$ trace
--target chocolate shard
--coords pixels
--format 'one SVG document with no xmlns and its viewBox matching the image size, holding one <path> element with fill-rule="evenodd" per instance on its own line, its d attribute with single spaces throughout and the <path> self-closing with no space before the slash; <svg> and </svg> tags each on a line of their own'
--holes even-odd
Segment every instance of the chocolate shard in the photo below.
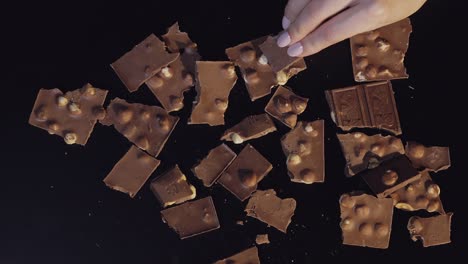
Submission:
<svg viewBox="0 0 468 264">
<path fill-rule="evenodd" d="M 257 245 L 268 244 L 270 243 L 268 236 L 268 234 L 258 234 L 256 237 L 255 241 Z"/>
<path fill-rule="evenodd" d="M 211 196 L 197 200 L 188 202 L 162 210 L 161 213 L 163 220 L 166 223 L 178 234 L 181 239 L 183 239 L 202 234 L 219 228 L 220 226 L 215 207 Z"/>
<path fill-rule="evenodd" d="M 393 212 L 393 208 L 392 199 L 384 198 L 377 198 L 373 196 L 365 194 L 351 194 L 343 194 L 340 198 L 341 221 L 340 226 L 342 230 L 343 238 L 343 244 L 356 246 L 377 248 L 384 249 L 388 248 L 392 224 Z"/>
<path fill-rule="evenodd" d="M 159 165 L 160 161 L 152 157 L 134 146 L 132 146 L 129 150 L 117 163 L 103 181 L 110 188 L 127 194 L 133 198 Z"/>
<path fill-rule="evenodd" d="M 179 57 L 178 53 L 169 54 L 166 50 L 165 44 L 153 34 L 152 34 L 140 43 L 136 45 L 133 49 L 111 64 L 111 66 L 130 92 L 136 91 L 139 87 L 163 68 L 168 65 Z"/>
<path fill-rule="evenodd" d="M 257 247 L 254 246 L 225 259 L 217 261 L 213 264 L 238 264 L 236 263 L 243 264 L 260 264 L 260 260 L 258 255 L 258 251 Z"/>
<path fill-rule="evenodd" d="M 177 165 L 171 169 L 158 177 L 151 182 L 150 187 L 151 190 L 163 207 L 165 207 L 176 204 L 180 204 L 186 201 L 194 199 L 196 196 L 196 190 L 193 185 L 189 184 L 186 177 Z"/>
<path fill-rule="evenodd" d="M 412 27 L 409 18 L 400 21 L 369 32 L 362 33 L 355 36 L 350 39 L 353 69 L 355 81 L 359 82 L 384 80 L 408 78 L 404 64 L 405 55 L 408 49 L 410 32 L 412 32 Z"/>
<path fill-rule="evenodd" d="M 323 120 L 318 120 L 313 122 L 307 122 L 303 121 L 298 123 L 295 128 L 288 133 L 282 138 L 281 142 L 283 150 L 287 158 L 287 165 L 288 171 L 291 181 L 300 183 L 311 184 L 317 182 L 324 182 L 325 174 L 324 143 L 324 124 Z"/>
<path fill-rule="evenodd" d="M 113 125 L 116 130 L 141 149 L 154 156 L 158 156 L 160 152 L 163 148 L 167 140 L 178 122 L 179 118 L 170 115 L 163 109 L 157 106 L 151 106 L 135 103 L 129 103 L 124 100 L 119 98 L 115 98 L 111 102 L 107 109 L 107 117 L 100 121 L 103 125 Z"/>
<path fill-rule="evenodd" d="M 441 245 L 451 243 L 451 219 L 454 213 L 449 213 L 447 214 L 425 218 L 414 216 L 410 218 L 407 227 L 410 233 L 411 237 L 413 241 L 421 240 L 424 247 L 427 247 Z"/>
<path fill-rule="evenodd" d="M 307 106 L 308 100 L 307 98 L 301 97 L 293 93 L 290 88 L 281 86 L 279 86 L 272 98 L 269 101 L 265 109 L 266 112 L 281 122 L 288 127 L 293 128 L 296 126 L 298 114 L 299 115 L 304 112 Z"/>
<path fill-rule="evenodd" d="M 107 90 L 99 89 L 94 87 L 90 84 L 86 84 L 80 89 L 68 92 L 64 94 L 58 89 L 41 89 L 38 94 L 32 111 L 29 118 L 29 124 L 45 130 L 50 134 L 54 134 L 62 137 L 67 144 L 76 144 L 85 145 L 91 134 L 98 119 L 102 119 L 106 115 L 103 105 L 108 92 Z"/>
<path fill-rule="evenodd" d="M 268 63 L 271 67 L 274 72 L 278 72 L 286 68 L 301 59 L 301 58 L 289 56 L 287 52 L 288 47 L 281 48 L 277 45 L 277 41 L 276 37 L 268 36 L 266 40 L 259 46 L 260 49 L 266 57 L 268 61 Z"/>
<path fill-rule="evenodd" d="M 415 142 L 409 141 L 406 145 L 406 150 L 408 158 L 410 159 L 414 167 L 420 170 L 425 170 L 425 169 L 436 172 L 442 170 L 449 168 L 451 164 L 449 149 L 448 147 L 443 147 L 435 146 L 427 147 L 421 144 Z"/>
<path fill-rule="evenodd" d="M 359 128 L 366 127 L 386 130 L 397 135 L 402 134 L 398 113 L 396 106 L 393 89 L 390 82 L 376 82 L 378 83 L 363 84 L 345 88 L 330 90 L 325 92 L 327 100 L 331 110 L 331 116 L 334 122 L 342 129 L 347 131 L 353 128 Z"/>
<path fill-rule="evenodd" d="M 232 162 L 237 156 L 226 144 L 222 144 L 217 147 L 211 150 L 205 158 L 197 165 L 192 169 L 195 176 L 201 180 L 206 187 L 212 186 L 216 180 L 220 177 L 225 170 Z"/>
<path fill-rule="evenodd" d="M 230 141 L 236 144 L 240 144 L 246 141 L 264 136 L 272 132 L 276 131 L 276 127 L 270 117 L 266 114 L 260 114 L 258 115 L 249 116 L 245 118 L 239 123 L 226 131 L 221 138 L 221 140 Z"/>
<path fill-rule="evenodd" d="M 272 189 L 263 191 L 261 190 L 256 191 L 249 200 L 247 205 L 245 211 L 247 215 L 255 218 L 267 224 L 276 228 L 284 233 L 287 233 L 287 228 L 290 223 L 296 207 L 296 201 L 292 198 L 282 199 L 276 196 L 276 192 Z"/>
</svg>

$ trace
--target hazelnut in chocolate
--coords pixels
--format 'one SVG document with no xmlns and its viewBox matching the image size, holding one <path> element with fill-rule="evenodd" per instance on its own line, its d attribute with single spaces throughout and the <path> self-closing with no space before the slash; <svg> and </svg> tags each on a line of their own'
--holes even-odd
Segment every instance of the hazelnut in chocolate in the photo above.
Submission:
<svg viewBox="0 0 468 264">
<path fill-rule="evenodd" d="M 427 147 L 421 144 L 415 142 L 409 141 L 406 145 L 406 154 L 411 161 L 414 167 L 422 170 L 426 169 L 435 172 L 449 168 L 451 164 L 450 157 L 449 148 L 436 146 Z"/>
<path fill-rule="evenodd" d="M 270 100 L 265 108 L 266 112 L 290 128 L 294 128 L 296 125 L 298 115 L 304 112 L 307 106 L 308 100 L 307 98 L 301 97 L 293 93 L 290 88 L 281 86 L 279 86 L 272 98 Z"/>
</svg>

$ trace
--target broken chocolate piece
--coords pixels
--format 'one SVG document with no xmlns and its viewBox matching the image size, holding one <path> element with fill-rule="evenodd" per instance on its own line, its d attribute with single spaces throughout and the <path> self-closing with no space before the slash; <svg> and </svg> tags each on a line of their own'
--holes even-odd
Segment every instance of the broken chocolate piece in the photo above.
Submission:
<svg viewBox="0 0 468 264">
<path fill-rule="evenodd" d="M 419 180 L 421 176 L 417 170 L 412 165 L 408 158 L 404 155 L 399 155 L 391 159 L 383 161 L 379 166 L 361 173 L 362 177 L 366 182 L 374 193 L 380 198 L 383 198 L 400 189 L 412 182 Z"/>
<path fill-rule="evenodd" d="M 171 169 L 155 179 L 150 183 L 150 188 L 163 207 L 166 207 L 175 204 L 180 204 L 186 201 L 194 199 L 196 196 L 196 190 L 193 185 L 189 184 L 186 177 L 177 165 Z"/>
<path fill-rule="evenodd" d="M 187 202 L 183 204 L 168 208 L 161 211 L 161 214 L 164 222 L 168 224 L 179 236 L 182 239 L 188 238 L 194 236 L 214 230 L 220 227 L 215 207 L 211 197 L 207 197 L 198 200 Z"/>
<path fill-rule="evenodd" d="M 163 109 L 157 106 L 151 106 L 135 103 L 129 103 L 119 98 L 115 98 L 111 102 L 107 109 L 108 114 L 105 119 L 101 120 L 100 122 L 105 125 L 113 125 L 115 129 L 123 135 L 130 141 L 143 150 L 154 156 L 158 156 L 176 125 L 179 119 L 178 117 L 171 116 Z"/>
<path fill-rule="evenodd" d="M 258 251 L 257 247 L 252 247 L 250 248 L 245 250 L 232 256 L 222 260 L 217 261 L 213 264 L 260 264 L 260 260 L 258 256 Z"/>
<path fill-rule="evenodd" d="M 108 91 L 94 87 L 90 84 L 86 84 L 80 89 L 68 92 L 64 94 L 58 89 L 41 89 L 38 94 L 31 114 L 29 120 L 29 124 L 45 130 L 51 134 L 55 134 L 62 137 L 67 144 L 76 144 L 85 145 L 92 132 L 97 120 L 104 118 L 105 112 L 103 105 Z"/>
<path fill-rule="evenodd" d="M 350 38 L 354 79 L 358 82 L 408 78 L 404 64 L 405 55 L 408 49 L 410 32 L 412 32 L 412 27 L 409 18 L 400 21 L 369 32 L 362 33 Z"/>
<path fill-rule="evenodd" d="M 407 227 L 410 233 L 412 241 L 422 240 L 423 247 L 427 247 L 441 245 L 450 243 L 451 241 L 450 234 L 451 236 L 451 219 L 454 213 L 449 213 L 447 214 L 425 218 L 414 216 L 410 218 Z"/>
<path fill-rule="evenodd" d="M 399 138 L 391 136 L 383 136 L 379 134 L 370 136 L 360 132 L 353 132 L 355 133 L 343 134 L 337 134 L 343 152 L 347 163 L 345 172 L 348 177 L 354 176 L 356 174 L 379 165 L 382 161 L 390 159 L 400 154 L 404 154 L 405 152 L 402 142 Z"/>
<path fill-rule="evenodd" d="M 166 50 L 165 45 L 162 41 L 153 34 L 147 37 L 147 38 L 137 45 L 130 51 L 125 54 L 120 58 L 110 65 L 130 92 L 136 91 L 139 87 L 163 68 L 168 65 L 179 57 L 178 53 L 169 54 Z"/>
<path fill-rule="evenodd" d="M 259 234 L 256 236 L 256 240 L 255 240 L 257 245 L 265 244 L 269 244 L 270 242 L 268 236 L 268 234 Z"/>
<path fill-rule="evenodd" d="M 449 168 L 451 164 L 450 158 L 449 147 L 441 147 L 437 146 L 427 147 L 421 144 L 414 142 L 409 141 L 406 145 L 406 150 L 408 158 L 410 159 L 414 167 L 418 169 L 427 169 L 435 172 Z"/>
<path fill-rule="evenodd" d="M 225 170 L 232 162 L 237 156 L 227 145 L 222 144 L 217 147 L 211 150 L 207 156 L 196 166 L 193 169 L 195 176 L 202 180 L 203 184 L 208 187 L 212 186 L 215 181 L 220 177 Z"/>
<path fill-rule="evenodd" d="M 343 194 L 340 198 L 341 221 L 340 226 L 342 230 L 343 238 L 343 244 L 365 247 L 379 248 L 384 249 L 388 248 L 392 224 L 393 212 L 393 207 L 392 200 L 387 198 L 377 198 L 373 196 L 365 194 L 358 195 L 350 194 Z"/>
<path fill-rule="evenodd" d="M 226 131 L 221 138 L 221 140 L 230 141 L 236 144 L 240 144 L 248 140 L 259 138 L 268 134 L 272 132 L 276 131 L 276 127 L 270 117 L 266 114 L 261 114 L 257 115 L 249 116 L 245 118 L 239 123 Z"/>
<path fill-rule="evenodd" d="M 117 163 L 103 181 L 110 188 L 128 194 L 132 199 L 159 165 L 160 161 L 152 157 L 134 146 L 132 146 L 129 150 Z"/>
<path fill-rule="evenodd" d="M 239 200 L 243 201 L 249 197 L 257 188 L 257 184 L 272 170 L 272 164 L 267 160 L 254 148 L 248 143 L 224 172 L 218 181 L 221 185 L 235 195 Z"/>
<path fill-rule="evenodd" d="M 224 124 L 224 114 L 228 106 L 228 98 L 230 92 L 237 80 L 237 77 L 234 66 L 231 62 L 217 61 L 197 61 L 198 81 L 196 85 L 197 95 L 188 124 L 207 124 L 211 126 L 222 125 Z"/>
<path fill-rule="evenodd" d="M 288 133 L 282 138 L 281 142 L 283 150 L 287 158 L 287 162 L 288 173 L 292 181 L 301 183 L 310 184 L 317 182 L 324 182 L 325 173 L 324 146 L 324 124 L 323 120 L 318 120 L 313 122 L 298 122 L 295 128 Z"/>
<path fill-rule="evenodd" d="M 378 83 L 365 84 L 344 88 L 325 91 L 326 97 L 331 110 L 331 116 L 334 122 L 341 128 L 346 131 L 358 127 L 368 127 L 386 130 L 398 135 L 402 133 L 392 87 L 390 82 L 376 82 Z"/>
<path fill-rule="evenodd" d="M 290 223 L 296 207 L 296 203 L 295 199 L 291 198 L 282 199 L 276 196 L 276 192 L 272 189 L 263 191 L 261 190 L 256 191 L 249 200 L 247 205 L 245 211 L 247 215 L 255 218 L 287 234 L 287 228 Z"/>
<path fill-rule="evenodd" d="M 279 86 L 272 98 L 269 101 L 265 109 L 266 112 L 290 128 L 294 128 L 296 125 L 298 115 L 304 112 L 307 106 L 308 99 L 303 97 L 298 96 L 292 92 L 288 87 Z"/>
<path fill-rule="evenodd" d="M 259 47 L 267 59 L 269 64 L 274 72 L 278 72 L 286 68 L 301 59 L 297 57 L 292 57 L 288 55 L 287 51 L 288 47 L 284 47 L 282 48 L 277 45 L 277 38 L 270 36 L 268 36 L 264 43 L 260 44 Z"/>
</svg>

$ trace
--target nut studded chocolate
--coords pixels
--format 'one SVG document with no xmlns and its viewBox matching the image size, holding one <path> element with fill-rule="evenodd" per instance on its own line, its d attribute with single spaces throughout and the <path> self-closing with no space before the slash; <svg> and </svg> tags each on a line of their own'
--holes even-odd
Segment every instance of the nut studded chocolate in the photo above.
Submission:
<svg viewBox="0 0 468 264">
<path fill-rule="evenodd" d="M 197 95 L 188 124 L 207 124 L 211 126 L 224 125 L 224 114 L 228 107 L 228 98 L 231 90 L 237 81 L 237 77 L 234 66 L 231 62 L 217 61 L 197 61 L 198 81 L 196 85 Z"/>
<path fill-rule="evenodd" d="M 344 88 L 325 91 L 327 101 L 331 110 L 331 116 L 335 123 L 341 128 L 346 131 L 358 127 L 368 127 L 372 128 L 383 129 L 398 135 L 402 133 L 397 109 L 394 97 L 394 93 L 390 82 L 379 82 L 375 83 L 365 84 Z"/>
<path fill-rule="evenodd" d="M 179 57 L 178 53 L 169 54 L 166 50 L 165 44 L 153 34 L 147 37 L 147 38 L 137 45 L 130 51 L 125 54 L 111 65 L 111 66 L 130 92 L 136 91 L 139 87 L 163 68 L 168 65 Z"/>
<path fill-rule="evenodd" d="M 340 226 L 342 230 L 343 238 L 343 244 L 356 246 L 377 248 L 384 249 L 388 248 L 392 224 L 393 212 L 393 208 L 392 199 L 384 198 L 380 199 L 370 195 L 364 194 L 359 195 L 353 194 L 343 194 L 340 198 L 341 221 Z"/>
<path fill-rule="evenodd" d="M 260 264 L 260 260 L 258 255 L 258 251 L 257 247 L 254 246 L 225 259 L 217 261 L 213 264 L 238 264 L 236 263 L 243 264 Z"/>
<path fill-rule="evenodd" d="M 86 84 L 80 89 L 68 92 L 64 94 L 58 89 L 41 89 L 38 94 L 32 111 L 29 118 L 29 124 L 45 130 L 52 134 L 63 137 L 66 144 L 76 144 L 85 145 L 92 132 L 97 120 L 105 117 L 105 111 L 102 106 L 109 91 L 96 88 L 90 84 Z"/>
<path fill-rule="evenodd" d="M 437 146 L 427 147 L 421 144 L 415 142 L 409 141 L 406 145 L 406 150 L 408 158 L 410 159 L 414 167 L 420 169 L 427 169 L 435 172 L 449 168 L 451 164 L 450 158 L 449 147 L 439 147 Z"/>
<path fill-rule="evenodd" d="M 293 57 L 289 56 L 287 52 L 288 47 L 284 47 L 282 48 L 277 45 L 277 41 L 276 37 L 268 36 L 264 43 L 260 44 L 259 47 L 267 59 L 269 64 L 274 72 L 278 72 L 284 69 L 293 64 L 301 58 Z"/>
<path fill-rule="evenodd" d="M 196 198 L 196 190 L 193 185 L 189 184 L 186 177 L 177 165 L 171 169 L 163 174 L 159 176 L 151 182 L 150 187 L 151 190 L 156 197 L 158 199 L 162 206 L 166 207 L 175 204 L 180 204 L 184 202 Z"/>
<path fill-rule="evenodd" d="M 287 126 L 293 128 L 296 126 L 298 114 L 299 115 L 304 112 L 307 106 L 308 99 L 303 97 L 298 96 L 292 92 L 288 87 L 279 86 L 275 93 L 270 100 L 265 108 L 266 112 Z"/>
<path fill-rule="evenodd" d="M 276 131 L 276 127 L 270 117 L 266 114 L 261 114 L 245 117 L 240 123 L 225 131 L 220 140 L 231 141 L 236 144 L 240 144 L 246 141 L 264 136 L 272 132 Z"/>
<path fill-rule="evenodd" d="M 193 169 L 194 174 L 198 178 L 203 182 L 204 186 L 209 187 L 213 185 L 216 180 L 220 177 L 225 170 L 232 162 L 237 156 L 226 144 L 222 144 L 217 147 L 211 150 L 205 158 L 197 165 Z"/>
<path fill-rule="evenodd" d="M 408 78 L 404 64 L 405 55 L 408 49 L 410 32 L 412 32 L 412 28 L 409 18 L 400 21 L 372 31 L 363 33 L 350 38 L 353 69 L 355 81 L 359 82 Z"/>
<path fill-rule="evenodd" d="M 324 182 L 325 174 L 324 140 L 324 124 L 323 120 L 319 120 L 312 122 L 299 122 L 296 127 L 284 136 L 281 141 L 282 147 L 287 159 L 287 165 L 288 171 L 291 181 L 300 183 L 311 184 L 317 182 Z"/>
<path fill-rule="evenodd" d="M 107 117 L 99 122 L 105 125 L 113 125 L 116 130 L 141 149 L 154 156 L 158 156 L 176 125 L 179 119 L 178 117 L 171 116 L 163 109 L 157 106 L 151 106 L 135 103 L 129 103 L 119 98 L 115 98 L 111 102 L 107 109 Z"/>
<path fill-rule="evenodd" d="M 451 219 L 454 213 L 449 213 L 447 214 L 426 218 L 414 216 L 410 218 L 407 227 L 410 233 L 411 237 L 413 241 L 421 240 L 424 247 L 436 246 L 450 243 L 451 241 L 450 234 L 451 236 Z"/>
</svg>

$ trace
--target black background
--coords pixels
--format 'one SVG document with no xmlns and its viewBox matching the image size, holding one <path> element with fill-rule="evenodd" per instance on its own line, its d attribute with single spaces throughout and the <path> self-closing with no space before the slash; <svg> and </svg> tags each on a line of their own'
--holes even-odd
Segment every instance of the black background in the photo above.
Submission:
<svg viewBox="0 0 468 264">
<path fill-rule="evenodd" d="M 131 144 L 112 128 L 97 125 L 86 147 L 67 145 L 58 137 L 28 125 L 27 120 L 39 88 L 59 88 L 65 91 L 76 89 L 87 82 L 110 91 L 108 100 L 118 96 L 130 101 L 155 105 L 159 104 L 146 87 L 130 95 L 110 67 L 111 63 L 151 33 L 162 35 L 173 22 L 179 21 L 182 30 L 188 32 L 205 60 L 226 60 L 225 48 L 265 35 L 280 32 L 282 13 L 286 1 L 155 1 L 143 2 L 86 3 L 78 1 L 19 3 L 15 7 L 3 9 L 2 26 L 3 64 L 7 69 L 3 76 L 2 99 L 2 148 L 0 192 L 0 263 L 210 263 L 253 245 L 256 234 L 269 233 L 271 244 L 258 246 L 262 263 L 311 263 L 317 259 L 373 262 L 394 259 L 405 261 L 409 259 L 428 260 L 444 257 L 452 259 L 462 258 L 467 247 L 466 184 L 462 146 L 466 147 L 466 140 L 457 134 L 466 109 L 465 105 L 455 103 L 467 86 L 459 83 L 465 75 L 456 73 L 455 61 L 460 61 L 466 48 L 457 25 L 462 25 L 453 1 L 431 0 L 416 14 L 411 17 L 414 29 L 406 62 L 411 79 L 393 81 L 403 132 L 403 140 L 415 140 L 425 144 L 451 146 L 452 168 L 432 176 L 442 189 L 442 198 L 446 211 L 454 212 L 451 244 L 426 249 L 410 240 L 405 226 L 410 215 L 427 215 L 422 212 L 410 213 L 395 210 L 390 248 L 386 250 L 342 246 L 338 199 L 342 193 L 354 190 L 369 190 L 359 178 L 347 179 L 343 175 L 344 161 L 335 135 L 336 129 L 330 118 L 323 90 L 353 85 L 349 45 L 347 40 L 306 59 L 309 68 L 287 84 L 299 94 L 310 98 L 309 105 L 301 120 L 326 119 L 326 182 L 322 184 L 304 185 L 289 182 L 279 139 L 288 130 L 278 124 L 279 131 L 250 142 L 274 164 L 274 169 L 259 185 L 260 189 L 274 188 L 281 197 L 294 197 L 298 203 L 295 215 L 286 235 L 254 219 L 246 217 L 241 203 L 219 185 L 206 190 L 192 174 L 189 169 L 212 148 L 220 143 L 218 139 L 226 127 L 185 126 L 195 94 L 193 90 L 185 95 L 185 108 L 178 114 L 182 119 L 159 158 L 163 161 L 152 178 L 177 163 L 197 188 L 198 198 L 213 195 L 222 229 L 182 241 L 161 221 L 159 205 L 146 184 L 134 199 L 105 187 L 102 180 Z M 269 96 L 251 104 L 241 77 L 232 91 L 226 117 L 227 128 L 250 114 L 262 113 Z M 236 220 L 246 220 L 245 226 L 235 225 Z M 242 146 L 233 146 L 238 152 Z"/>
</svg>

